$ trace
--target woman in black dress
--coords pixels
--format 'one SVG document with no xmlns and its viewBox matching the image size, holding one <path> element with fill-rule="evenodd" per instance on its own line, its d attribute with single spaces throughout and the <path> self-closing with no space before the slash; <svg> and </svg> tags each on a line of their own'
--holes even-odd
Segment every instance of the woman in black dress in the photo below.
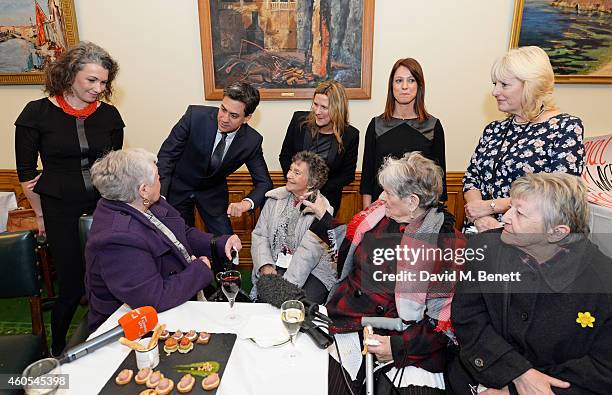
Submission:
<svg viewBox="0 0 612 395">
<path fill-rule="evenodd" d="M 330 80 L 319 84 L 315 90 L 310 112 L 302 111 L 295 112 L 288 128 L 279 157 L 281 167 L 285 176 L 289 169 L 292 157 L 297 153 L 305 150 L 317 153 L 325 160 L 329 168 L 328 180 L 321 189 L 321 193 L 326 197 L 337 215 L 340 206 L 343 188 L 354 180 L 357 159 L 359 139 L 359 131 L 348 123 L 348 99 L 343 85 L 336 81 Z"/>
<path fill-rule="evenodd" d="M 407 58 L 396 61 L 389 76 L 387 98 L 384 113 L 372 119 L 366 132 L 360 191 L 363 201 L 363 208 L 367 207 L 382 194 L 382 188 L 377 181 L 377 174 L 386 156 L 401 158 L 406 152 L 419 151 L 426 157 L 436 162 L 443 169 L 443 192 L 440 198 L 444 202 L 447 198 L 445 176 L 446 172 L 444 130 L 440 121 L 426 111 L 424 102 L 425 92 L 425 83 L 424 76 L 421 66 L 415 59 Z"/>
<path fill-rule="evenodd" d="M 65 346 L 67 331 L 80 300 L 84 293 L 84 264 L 81 252 L 78 229 L 78 219 L 83 214 L 92 214 L 100 195 L 92 186 L 89 170 L 91 165 L 105 153 L 122 147 L 124 123 L 117 109 L 99 99 L 110 99 L 112 92 L 112 83 L 118 71 L 118 64 L 104 49 L 92 43 L 82 42 L 64 53 L 46 69 L 45 91 L 49 96 L 28 103 L 16 120 L 15 145 L 17 173 L 23 190 L 36 214 L 40 235 L 46 234 L 59 282 L 59 292 L 51 316 L 52 340 L 52 355 L 60 355 Z M 39 154 L 43 168 L 41 173 L 37 169 Z"/>
</svg>

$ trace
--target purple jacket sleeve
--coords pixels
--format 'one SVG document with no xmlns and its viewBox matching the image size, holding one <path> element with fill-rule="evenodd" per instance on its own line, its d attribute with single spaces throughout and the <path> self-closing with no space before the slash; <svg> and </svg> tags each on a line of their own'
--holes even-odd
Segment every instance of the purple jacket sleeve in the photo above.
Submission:
<svg viewBox="0 0 612 395">
<path fill-rule="evenodd" d="M 146 246 L 142 239 L 123 232 L 116 232 L 105 243 L 105 253 L 96 256 L 104 280 L 111 293 L 118 299 L 125 302 L 134 308 L 146 305 L 151 305 L 159 311 L 167 310 L 183 303 L 191 298 L 212 281 L 213 275 L 210 269 L 200 260 L 193 261 L 183 270 L 164 279 L 160 272 L 160 264 Z M 121 257 L 120 261 L 116 257 Z"/>
<path fill-rule="evenodd" d="M 212 257 L 213 253 L 211 249 L 211 242 L 214 237 L 214 234 L 203 232 L 194 227 L 186 226 L 186 235 L 193 252 L 197 257 L 202 256 Z M 217 237 L 216 242 L 216 252 L 217 256 L 225 256 L 225 246 L 228 240 L 231 235 L 222 235 Z"/>
</svg>

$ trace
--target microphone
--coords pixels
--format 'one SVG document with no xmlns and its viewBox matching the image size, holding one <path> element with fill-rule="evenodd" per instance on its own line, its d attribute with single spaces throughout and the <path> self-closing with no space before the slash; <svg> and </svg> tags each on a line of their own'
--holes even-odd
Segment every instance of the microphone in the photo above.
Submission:
<svg viewBox="0 0 612 395">
<path fill-rule="evenodd" d="M 325 315 L 318 312 L 318 305 L 315 303 L 306 299 L 304 292 L 297 286 L 278 275 L 271 274 L 269 275 L 262 275 L 257 282 L 257 295 L 259 301 L 270 304 L 278 308 L 287 300 L 299 300 L 304 304 L 305 308 L 306 316 L 301 326 L 301 331 L 307 334 L 319 348 L 324 349 L 328 348 L 333 342 L 332 336 L 325 332 L 313 322 L 313 319 L 319 319 L 329 324 L 333 322 Z"/>
<path fill-rule="evenodd" d="M 158 318 L 156 310 L 151 306 L 145 306 L 130 311 L 122 316 L 118 321 L 119 325 L 112 329 L 92 339 L 78 345 L 68 350 L 59 358 L 60 364 L 71 362 L 88 354 L 98 349 L 107 344 L 117 340 L 122 336 L 133 341 L 143 336 L 155 328 L 158 322 Z"/>
<path fill-rule="evenodd" d="M 258 297 L 266 302 L 274 305 L 279 308 L 282 303 L 287 300 L 300 300 L 304 305 L 307 316 L 312 317 L 324 322 L 328 325 L 333 325 L 333 321 L 326 315 L 319 312 L 319 305 L 307 299 L 303 290 L 294 284 L 284 279 L 282 276 L 271 274 L 269 275 L 262 275 L 257 282 Z M 277 305 L 271 302 L 267 302 L 267 298 L 268 299 L 281 302 Z"/>
</svg>

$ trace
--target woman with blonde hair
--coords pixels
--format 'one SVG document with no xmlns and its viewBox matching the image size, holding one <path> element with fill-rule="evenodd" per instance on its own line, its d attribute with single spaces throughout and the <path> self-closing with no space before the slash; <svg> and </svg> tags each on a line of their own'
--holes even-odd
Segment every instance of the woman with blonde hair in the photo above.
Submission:
<svg viewBox="0 0 612 395">
<path fill-rule="evenodd" d="M 513 181 L 528 173 L 551 172 L 562 172 L 580 176 L 582 172 L 584 160 L 583 129 L 582 121 L 576 117 L 558 110 L 553 100 L 554 74 L 547 54 L 539 47 L 530 46 L 513 49 L 496 61 L 491 70 L 493 85 L 492 94 L 497 101 L 498 109 L 507 114 L 506 118 L 487 125 L 471 159 L 463 180 L 463 189 L 466 202 L 465 209 L 467 219 L 475 225 L 479 232 L 501 226 L 500 218 L 510 207 L 509 191 Z"/>
<path fill-rule="evenodd" d="M 387 157 L 401 158 L 405 153 L 418 151 L 428 158 L 434 161 L 443 171 L 443 190 L 440 196 L 441 201 L 447 200 L 445 176 L 446 171 L 444 130 L 440 121 L 425 110 L 425 81 L 423 71 L 418 61 L 412 58 L 398 59 L 393 66 L 389 76 L 386 103 L 384 113 L 373 118 L 368 126 L 366 133 L 360 190 L 363 201 L 363 207 L 366 208 L 379 197 L 383 190 L 382 186 L 377 182 L 377 173 Z"/>
<path fill-rule="evenodd" d="M 334 210 L 337 214 L 340 206 L 343 188 L 354 180 L 358 152 L 359 136 L 359 131 L 348 123 L 348 100 L 344 86 L 335 80 L 328 80 L 319 84 L 315 90 L 310 111 L 298 111 L 294 113 L 286 134 L 279 157 L 280 162 L 284 175 L 288 173 L 292 160 L 293 155 L 304 150 L 314 152 L 323 158 L 329 167 L 329 179 L 321 188 L 322 195 L 326 196 Z"/>
</svg>

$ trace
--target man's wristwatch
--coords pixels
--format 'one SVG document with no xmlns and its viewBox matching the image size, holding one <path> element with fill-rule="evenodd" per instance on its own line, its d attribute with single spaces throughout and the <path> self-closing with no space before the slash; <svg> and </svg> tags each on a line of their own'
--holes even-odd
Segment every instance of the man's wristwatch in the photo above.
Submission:
<svg viewBox="0 0 612 395">
<path fill-rule="evenodd" d="M 490 202 L 491 212 L 494 213 L 495 213 L 495 210 L 496 204 L 494 200 Z"/>
</svg>

